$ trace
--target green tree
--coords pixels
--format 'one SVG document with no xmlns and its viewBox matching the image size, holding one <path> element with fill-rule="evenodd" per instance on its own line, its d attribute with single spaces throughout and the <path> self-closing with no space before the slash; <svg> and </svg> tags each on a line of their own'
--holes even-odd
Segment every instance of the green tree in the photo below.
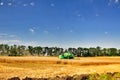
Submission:
<svg viewBox="0 0 120 80">
<path fill-rule="evenodd" d="M 102 47 L 98 46 L 96 48 L 96 54 L 97 56 L 101 56 L 102 52 L 101 54 L 101 48 Z"/>
<path fill-rule="evenodd" d="M 104 56 L 108 56 L 108 49 L 107 48 L 103 48 L 102 50 L 102 54 L 100 55 Z"/>
<path fill-rule="evenodd" d="M 108 52 L 109 50 L 109 56 L 113 56 L 117 55 L 117 49 L 115 48 L 109 48 Z"/>
<path fill-rule="evenodd" d="M 23 45 L 19 46 L 18 46 L 17 50 L 19 55 L 24 55 L 25 49 L 26 47 Z"/>
<path fill-rule="evenodd" d="M 32 46 L 28 46 L 29 53 L 32 55 L 34 55 L 34 48 Z"/>
<path fill-rule="evenodd" d="M 118 49 L 118 54 L 116 55 L 120 56 L 120 49 Z"/>
<path fill-rule="evenodd" d="M 44 47 L 44 51 L 43 49 L 44 53 L 43 51 L 44 55 L 44 56 L 48 56 L 48 50 L 49 48 L 48 47 Z"/>
<path fill-rule="evenodd" d="M 9 56 L 20 56 L 18 52 L 17 51 L 17 45 L 13 45 L 12 47 L 11 45 L 10 52 Z"/>
<path fill-rule="evenodd" d="M 89 49 L 87 48 L 83 48 L 83 56 L 90 56 L 89 51 Z"/>
<path fill-rule="evenodd" d="M 42 47 L 38 46 L 39 47 L 34 47 L 35 52 L 39 57 L 41 55 L 42 51 Z"/>
<path fill-rule="evenodd" d="M 89 47 L 89 52 L 90 56 L 97 56 L 96 52 L 96 48 L 91 47 L 90 49 Z"/>
<path fill-rule="evenodd" d="M 83 56 L 83 48 L 82 47 L 78 47 L 77 50 L 77 55 L 78 57 Z"/>
</svg>

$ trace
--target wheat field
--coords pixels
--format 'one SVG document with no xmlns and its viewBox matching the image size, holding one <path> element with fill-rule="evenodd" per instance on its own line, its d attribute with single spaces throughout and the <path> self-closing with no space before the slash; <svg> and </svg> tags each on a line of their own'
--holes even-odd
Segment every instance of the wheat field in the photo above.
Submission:
<svg viewBox="0 0 120 80">
<path fill-rule="evenodd" d="M 120 57 L 77 57 L 74 59 L 68 60 L 62 59 L 62 60 L 57 57 L 0 57 L 0 80 L 5 80 L 12 77 L 20 77 L 21 79 L 27 77 L 25 76 L 32 77 L 40 78 L 43 77 L 49 77 L 62 76 L 69 75 L 71 76 L 77 74 L 84 74 L 99 73 L 116 72 L 120 72 Z"/>
</svg>

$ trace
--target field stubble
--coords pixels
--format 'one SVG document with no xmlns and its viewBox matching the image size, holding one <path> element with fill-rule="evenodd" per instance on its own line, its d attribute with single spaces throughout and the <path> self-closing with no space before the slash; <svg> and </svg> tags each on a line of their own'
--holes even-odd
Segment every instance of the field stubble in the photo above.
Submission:
<svg viewBox="0 0 120 80">
<path fill-rule="evenodd" d="M 80 75 L 81 74 L 100 73 L 115 72 L 120 72 L 120 57 L 84 57 L 86 58 L 82 57 L 78 58 L 78 57 L 73 60 L 61 60 L 56 57 L 0 57 L 0 79 L 8 79 L 8 78 L 17 76 L 21 78 L 25 78 L 26 76 L 31 77 L 38 77 L 36 78 L 45 77 L 49 77 L 62 76 L 69 75 L 71 76 L 76 74 Z"/>
</svg>

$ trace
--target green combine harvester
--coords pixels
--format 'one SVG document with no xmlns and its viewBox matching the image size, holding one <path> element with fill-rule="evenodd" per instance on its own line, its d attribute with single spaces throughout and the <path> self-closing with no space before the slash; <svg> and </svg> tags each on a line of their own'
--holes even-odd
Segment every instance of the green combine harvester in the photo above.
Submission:
<svg viewBox="0 0 120 80">
<path fill-rule="evenodd" d="M 58 56 L 60 57 L 58 58 L 63 59 L 74 59 L 74 55 L 72 53 L 68 52 L 65 53 Z"/>
</svg>

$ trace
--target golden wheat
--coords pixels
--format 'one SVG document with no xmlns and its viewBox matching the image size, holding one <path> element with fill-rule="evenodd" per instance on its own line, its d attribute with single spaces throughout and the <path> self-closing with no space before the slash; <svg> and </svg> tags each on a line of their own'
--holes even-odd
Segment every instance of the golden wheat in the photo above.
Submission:
<svg viewBox="0 0 120 80">
<path fill-rule="evenodd" d="M 11 77 L 19 76 L 21 78 L 25 78 L 26 76 L 31 77 L 48 77 L 61 76 L 68 75 L 81 74 L 96 73 L 113 72 L 120 72 L 120 57 L 85 57 L 87 58 L 81 57 L 80 59 L 76 58 L 73 60 L 61 60 L 56 57 L 0 57 L 0 79 L 7 79 Z"/>
</svg>

